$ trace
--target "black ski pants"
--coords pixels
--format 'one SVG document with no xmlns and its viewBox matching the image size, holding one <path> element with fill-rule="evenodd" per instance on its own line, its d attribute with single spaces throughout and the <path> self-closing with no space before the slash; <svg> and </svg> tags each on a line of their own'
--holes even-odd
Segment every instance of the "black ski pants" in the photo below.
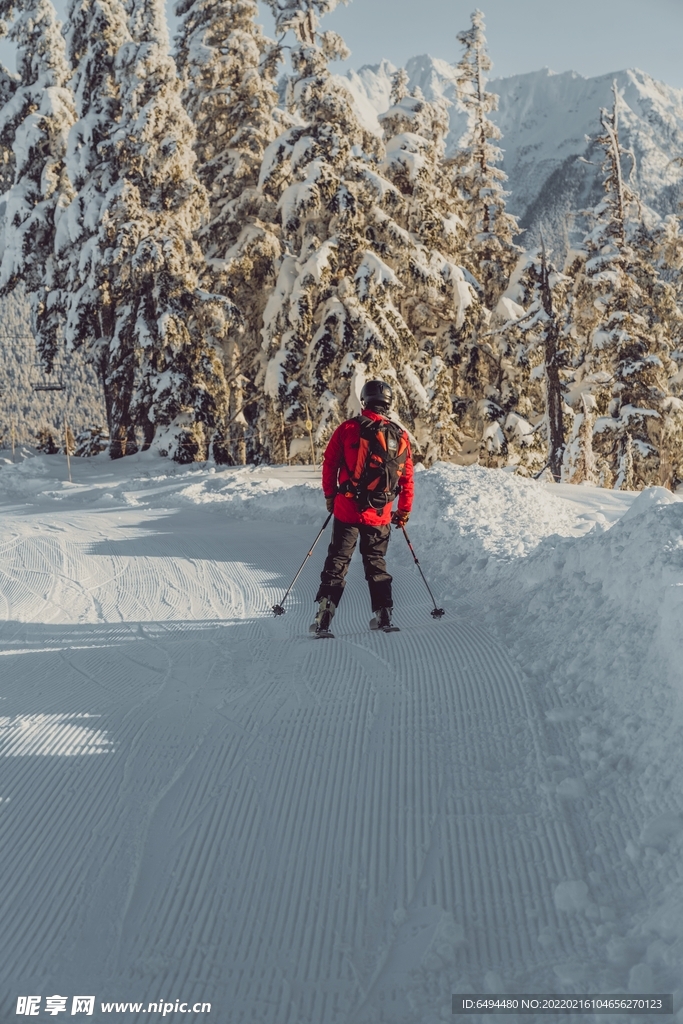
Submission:
<svg viewBox="0 0 683 1024">
<path fill-rule="evenodd" d="M 345 523 L 334 517 L 332 537 L 324 567 L 321 576 L 321 582 L 315 601 L 328 597 L 337 607 L 342 597 L 350 562 L 360 534 L 360 548 L 373 611 L 382 607 L 392 608 L 392 576 L 387 572 L 385 558 L 390 537 L 391 525 L 379 526 Z"/>
</svg>

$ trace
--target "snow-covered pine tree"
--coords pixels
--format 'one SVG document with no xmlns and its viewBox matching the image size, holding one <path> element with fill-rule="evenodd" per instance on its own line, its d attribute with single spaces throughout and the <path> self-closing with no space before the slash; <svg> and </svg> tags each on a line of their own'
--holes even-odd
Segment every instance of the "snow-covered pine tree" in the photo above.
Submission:
<svg viewBox="0 0 683 1024">
<path fill-rule="evenodd" d="M 384 377 L 395 387 L 397 413 L 411 430 L 423 399 L 414 393 L 415 342 L 394 300 L 402 286 L 389 261 L 399 245 L 412 245 L 409 234 L 397 224 L 392 213 L 402 205 L 401 193 L 379 172 L 380 144 L 361 128 L 347 92 L 330 74 L 327 61 L 349 54 L 336 32 L 318 33 L 318 16 L 334 9 L 340 0 L 266 0 L 274 13 L 278 35 L 291 31 L 295 38 L 291 53 L 293 73 L 287 92 L 288 106 L 298 121 L 267 147 L 260 178 L 265 194 L 277 200 L 285 250 L 276 285 L 265 312 L 263 341 L 267 364 L 263 385 L 270 402 L 266 431 L 272 457 L 284 457 L 282 415 L 292 436 L 304 439 L 308 407 L 314 419 L 316 441 L 321 444 L 344 414 L 358 411 L 361 386 L 368 376 Z"/>
<path fill-rule="evenodd" d="M 658 441 L 660 456 L 659 483 L 673 490 L 683 481 L 683 277 L 683 237 L 678 216 L 670 215 L 660 224 L 647 232 L 648 258 L 658 274 L 657 288 L 660 302 L 663 307 L 661 319 L 666 325 L 667 352 L 671 359 L 669 364 L 668 395 L 663 404 L 665 414 L 660 424 Z"/>
<path fill-rule="evenodd" d="M 230 390 L 228 421 L 223 427 L 222 446 L 226 460 L 240 464 L 255 456 L 253 450 L 248 453 L 243 408 L 257 396 L 251 384 L 260 356 L 261 331 L 266 300 L 274 285 L 276 267 L 280 257 L 280 242 L 272 226 L 276 213 L 273 203 L 256 187 L 265 148 L 284 128 L 275 83 L 280 53 L 255 21 L 258 12 L 256 0 L 178 0 L 175 10 L 181 21 L 177 39 L 176 61 L 184 80 L 183 101 L 196 130 L 197 174 L 209 194 L 210 211 L 198 237 L 206 258 L 206 286 L 230 297 L 244 314 L 244 331 L 240 338 L 232 331 L 226 344 L 225 359 Z M 213 447 L 217 458 L 220 446 L 216 438 Z"/>
<path fill-rule="evenodd" d="M 569 273 L 574 279 L 571 316 L 573 332 L 582 351 L 575 375 L 582 389 L 594 395 L 599 413 L 595 423 L 593 444 L 599 481 L 605 486 L 639 488 L 671 478 L 670 439 L 681 437 L 681 401 L 671 393 L 669 382 L 678 369 L 671 358 L 672 342 L 680 317 L 671 285 L 662 280 L 653 262 L 651 237 L 642 220 L 638 198 L 624 179 L 623 165 L 626 155 L 619 140 L 618 123 L 619 100 L 615 84 L 613 109 L 601 111 L 602 134 L 598 139 L 605 153 L 604 198 L 592 213 L 594 226 L 585 239 L 583 251 L 571 255 Z"/>
<path fill-rule="evenodd" d="M 118 164 L 102 154 L 101 145 L 110 138 L 120 119 L 121 109 L 115 71 L 116 54 L 121 46 L 130 40 L 125 11 L 121 0 L 69 0 L 66 35 L 69 59 L 75 71 L 72 81 L 77 118 L 69 134 L 66 161 L 67 171 L 76 195 L 59 220 L 56 239 L 56 251 L 62 270 L 62 304 L 66 320 L 66 341 L 69 348 L 83 347 L 87 357 L 94 365 L 102 384 L 109 429 L 112 430 L 112 385 L 109 379 L 109 359 L 116 318 L 116 289 L 111 289 L 101 230 L 102 211 L 106 196 L 116 184 Z"/>
<path fill-rule="evenodd" d="M 457 35 L 465 50 L 458 64 L 458 96 L 468 114 L 468 128 L 453 162 L 457 189 L 469 200 L 467 225 L 470 242 L 467 258 L 469 268 L 481 286 L 484 304 L 490 309 L 494 308 L 520 255 L 520 250 L 513 244 L 513 237 L 519 230 L 516 219 L 506 211 L 505 173 L 496 165 L 502 160 L 502 152 L 495 143 L 502 135 L 487 115 L 497 109 L 498 96 L 486 91 L 486 74 L 492 66 L 487 50 L 484 17 L 481 11 L 477 10 L 471 15 L 471 28 Z"/>
<path fill-rule="evenodd" d="M 503 395 L 510 354 L 508 340 L 495 330 L 525 312 L 504 296 L 513 271 L 522 253 L 512 240 L 519 229 L 516 220 L 506 210 L 505 174 L 497 165 L 503 156 L 496 142 L 502 135 L 489 116 L 497 107 L 498 97 L 486 90 L 486 75 L 492 66 L 486 47 L 483 13 L 477 10 L 471 15 L 471 28 L 458 34 L 458 39 L 465 48 L 458 66 L 458 97 L 468 116 L 468 127 L 451 162 L 454 186 L 466 201 L 466 223 L 468 243 L 462 253 L 462 263 L 473 275 L 486 314 L 479 330 L 470 334 L 461 347 L 459 385 L 468 429 L 487 464 L 504 464 L 508 457 L 507 440 L 501 425 L 505 421 L 508 397 Z"/>
<path fill-rule="evenodd" d="M 102 262 L 115 310 L 114 327 L 109 356 L 108 381 L 113 394 L 111 457 L 121 457 L 135 445 L 135 426 L 141 427 L 146 447 L 154 440 L 158 450 L 182 462 L 205 458 L 213 429 L 225 418 L 227 391 L 220 345 L 238 317 L 230 301 L 201 289 L 203 258 L 195 237 L 207 210 L 206 192 L 194 173 L 193 128 L 181 101 L 181 87 L 173 59 L 168 54 L 168 41 L 162 0 L 131 0 L 129 23 L 132 40 L 120 47 L 115 64 L 115 81 L 121 106 L 120 122 L 112 135 L 101 143 L 102 157 L 115 165 L 116 183 L 110 188 L 103 203 L 100 243 L 104 251 Z"/>
<path fill-rule="evenodd" d="M 15 125 L 12 117 L 0 120 L 0 194 L 5 193 L 11 186 L 14 180 L 15 163 L 13 150 Z M 19 78 L 10 72 L 0 63 L 0 114 L 13 95 L 19 85 Z"/>
<path fill-rule="evenodd" d="M 541 246 L 524 254 L 512 275 L 510 283 L 498 305 L 494 324 L 492 345 L 500 359 L 500 375 L 497 393 L 491 392 L 488 399 L 491 424 L 497 419 L 504 442 L 500 445 L 508 459 L 531 473 L 540 472 L 547 464 L 556 482 L 561 480 L 567 426 L 564 388 L 560 373 L 565 363 L 565 327 L 568 278 L 558 272 L 549 259 L 542 240 Z M 497 322 L 504 311 L 513 317 L 501 327 Z"/>
<path fill-rule="evenodd" d="M 405 287 L 400 304 L 402 313 L 419 347 L 413 367 L 417 377 L 412 391 L 422 398 L 414 426 L 427 463 L 439 458 L 453 457 L 460 449 L 462 436 L 461 416 L 454 413 L 454 402 L 457 397 L 457 369 L 461 352 L 482 324 L 483 308 L 459 261 L 466 243 L 464 203 L 444 162 L 445 142 L 449 122 L 445 103 L 428 103 L 418 88 L 409 94 L 406 73 L 402 68 L 394 76 L 390 109 L 379 118 L 383 128 L 386 152 L 382 167 L 383 174 L 400 192 L 404 202 L 394 215 L 413 243 L 398 247 L 393 266 Z"/>
<path fill-rule="evenodd" d="M 66 58 L 64 41 L 51 0 L 0 0 L 0 17 L 13 22 L 7 35 L 16 45 L 19 82 L 0 112 L 0 138 L 5 149 L 10 139 L 14 158 L 13 180 L 4 197 L 6 204 L 0 268 L 0 294 L 6 294 L 22 282 L 30 303 L 32 327 L 41 359 L 48 371 L 52 369 L 60 343 L 62 320 L 58 304 L 59 270 L 54 254 L 55 225 L 63 208 L 71 198 L 71 187 L 65 172 L 64 161 L 68 132 L 74 120 L 73 98 L 67 86 L 70 70 Z"/>
</svg>

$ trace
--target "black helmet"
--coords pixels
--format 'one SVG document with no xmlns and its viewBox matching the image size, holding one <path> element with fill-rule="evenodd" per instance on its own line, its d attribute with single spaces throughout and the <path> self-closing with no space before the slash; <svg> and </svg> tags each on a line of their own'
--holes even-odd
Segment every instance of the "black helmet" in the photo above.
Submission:
<svg viewBox="0 0 683 1024">
<path fill-rule="evenodd" d="M 373 409 L 378 406 L 388 411 L 391 405 L 393 398 L 393 392 L 391 387 L 385 382 L 378 380 L 366 381 L 361 392 L 361 402 L 363 406 Z"/>
</svg>

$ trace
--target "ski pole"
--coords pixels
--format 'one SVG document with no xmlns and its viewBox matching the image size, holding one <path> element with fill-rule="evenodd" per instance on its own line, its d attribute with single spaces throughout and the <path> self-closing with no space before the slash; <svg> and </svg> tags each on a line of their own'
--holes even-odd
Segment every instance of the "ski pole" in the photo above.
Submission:
<svg viewBox="0 0 683 1024">
<path fill-rule="evenodd" d="M 326 528 L 332 517 L 333 513 L 330 513 L 316 537 L 312 545 L 284 596 L 281 603 L 272 606 L 273 613 L 277 616 L 284 614 L 285 612 L 284 604 L 289 594 L 303 570 L 307 560 L 312 554 L 322 534 Z"/>
<path fill-rule="evenodd" d="M 404 526 L 401 527 L 407 543 L 413 556 L 415 564 L 416 564 L 431 598 L 434 607 L 430 614 L 434 618 L 441 618 L 445 613 L 445 609 L 437 607 L 433 594 L 425 577 L 419 562 Z"/>
</svg>

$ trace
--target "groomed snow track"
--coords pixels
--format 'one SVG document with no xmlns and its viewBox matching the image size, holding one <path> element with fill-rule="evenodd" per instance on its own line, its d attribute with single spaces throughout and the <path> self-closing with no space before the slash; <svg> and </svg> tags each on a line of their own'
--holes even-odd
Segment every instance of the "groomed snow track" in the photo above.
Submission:
<svg viewBox="0 0 683 1024">
<path fill-rule="evenodd" d="M 592 847 L 568 812 L 549 800 L 545 712 L 505 652 L 480 626 L 452 613 L 435 623 L 421 580 L 395 534 L 389 556 L 396 575 L 397 635 L 370 633 L 368 595 L 357 558 L 335 624 L 337 640 L 317 642 L 307 634 L 325 539 L 312 559 L 284 618 L 269 615 L 316 531 L 306 527 L 228 521 L 215 514 L 192 510 L 163 516 L 140 513 L 18 514 L 0 554 L 0 602 L 7 618 L 0 630 L 1 705 L 0 859 L 4 867 L 0 946 L 4 1019 L 12 1019 L 18 994 L 94 994 L 98 1001 L 211 1001 L 211 1019 L 226 1024 L 425 1024 L 450 1018 L 450 993 L 513 985 L 548 991 L 557 987 L 557 962 L 585 963 L 592 956 L 590 916 L 557 911 L 556 886 L 587 875 L 582 851 Z M 95 1019 L 147 1020 L 129 1012 Z"/>
</svg>

